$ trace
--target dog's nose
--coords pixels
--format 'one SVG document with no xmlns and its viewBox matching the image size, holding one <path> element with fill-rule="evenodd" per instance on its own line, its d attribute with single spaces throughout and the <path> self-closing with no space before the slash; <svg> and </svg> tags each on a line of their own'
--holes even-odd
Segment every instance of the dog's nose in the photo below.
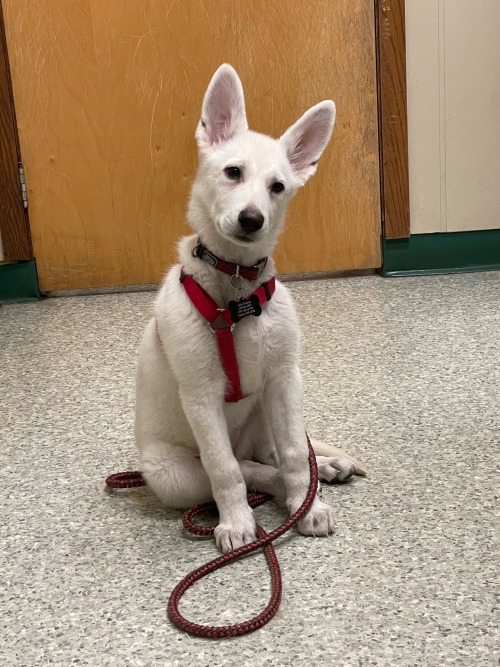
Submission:
<svg viewBox="0 0 500 667">
<path fill-rule="evenodd" d="M 243 210 L 239 213 L 238 220 L 243 230 L 247 234 L 251 234 L 257 231 L 262 227 L 264 222 L 264 218 L 263 214 L 259 211 L 252 208 L 248 208 Z"/>
</svg>

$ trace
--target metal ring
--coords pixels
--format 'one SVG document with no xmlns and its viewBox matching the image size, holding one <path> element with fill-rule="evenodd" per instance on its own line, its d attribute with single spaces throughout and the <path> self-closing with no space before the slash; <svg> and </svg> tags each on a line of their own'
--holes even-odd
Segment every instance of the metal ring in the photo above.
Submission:
<svg viewBox="0 0 500 667">
<path fill-rule="evenodd" d="M 235 274 L 231 276 L 230 283 L 233 288 L 233 289 L 237 290 L 243 288 L 244 284 L 244 280 L 243 277 L 238 274 Z M 241 281 L 240 283 L 236 285 L 233 281 L 234 281 L 234 279 Z"/>
<path fill-rule="evenodd" d="M 243 299 L 245 298 L 247 294 L 247 290 L 245 286 L 242 286 L 236 289 L 236 297 L 239 299 Z"/>
</svg>

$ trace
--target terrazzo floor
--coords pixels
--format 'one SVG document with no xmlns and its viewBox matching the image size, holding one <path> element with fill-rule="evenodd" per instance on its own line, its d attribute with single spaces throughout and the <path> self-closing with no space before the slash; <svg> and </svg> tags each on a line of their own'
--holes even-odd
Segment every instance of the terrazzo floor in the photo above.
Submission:
<svg viewBox="0 0 500 667">
<path fill-rule="evenodd" d="M 110 494 L 103 489 L 106 474 L 138 465 L 132 436 L 134 375 L 137 346 L 154 298 L 152 293 L 66 298 L 0 308 L 0 467 L 2 500 L 0 504 L 0 664 L 11 667 L 66 666 L 271 666 L 291 665 L 492 667 L 499 664 L 499 614 L 495 602 L 499 576 L 498 470 L 500 431 L 500 272 L 396 279 L 372 277 L 290 283 L 303 326 L 303 364 L 309 433 L 346 449 L 365 463 L 370 476 L 343 486 L 325 488 L 324 495 L 336 507 L 337 535 L 317 540 L 292 534 L 277 546 L 284 577 L 284 601 L 276 618 L 261 631 L 239 639 L 217 641 L 194 639 L 171 627 L 166 616 L 166 599 L 173 586 L 187 571 L 217 555 L 213 543 L 187 537 L 181 526 L 179 513 L 162 508 L 147 489 Z M 239 621 L 260 610 L 270 589 L 263 558 L 258 555 L 210 577 L 188 595 L 182 609 L 192 619 L 213 624 Z M 256 511 L 259 521 L 271 528 L 283 519 L 282 511 L 271 504 Z"/>
</svg>

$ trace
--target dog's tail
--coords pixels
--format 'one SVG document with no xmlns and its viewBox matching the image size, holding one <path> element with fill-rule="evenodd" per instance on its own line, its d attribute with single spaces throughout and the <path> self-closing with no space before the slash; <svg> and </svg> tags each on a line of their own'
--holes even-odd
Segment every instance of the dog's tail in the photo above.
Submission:
<svg viewBox="0 0 500 667">
<path fill-rule="evenodd" d="M 311 439 L 311 443 L 316 454 L 316 455 L 335 458 L 336 457 L 340 457 L 344 458 L 350 462 L 355 466 L 355 474 L 362 476 L 366 476 L 366 471 L 363 465 L 353 457 L 339 449 L 316 440 Z"/>
</svg>

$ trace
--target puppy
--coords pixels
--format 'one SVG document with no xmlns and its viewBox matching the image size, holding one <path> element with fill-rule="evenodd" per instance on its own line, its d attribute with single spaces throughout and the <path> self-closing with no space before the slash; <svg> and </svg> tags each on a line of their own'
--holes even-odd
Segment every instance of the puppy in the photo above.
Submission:
<svg viewBox="0 0 500 667">
<path fill-rule="evenodd" d="M 179 509 L 215 498 L 221 519 L 215 530 L 216 545 L 224 553 L 256 540 L 256 528 L 253 513 L 247 502 L 248 489 L 269 493 L 285 502 L 291 515 L 301 506 L 309 486 L 308 450 L 303 415 L 303 388 L 298 364 L 299 330 L 293 303 L 285 287 L 274 279 L 275 267 L 270 256 L 282 231 L 287 206 L 300 187 L 315 173 L 317 164 L 333 132 L 336 105 L 326 100 L 311 108 L 277 140 L 248 129 L 242 84 L 235 70 L 225 63 L 216 71 L 205 94 L 200 120 L 195 133 L 199 154 L 199 166 L 189 203 L 188 222 L 196 234 L 179 241 L 179 264 L 171 268 L 161 285 L 152 317 L 141 341 L 137 374 L 135 438 L 140 454 L 141 468 L 149 486 L 166 505 Z M 313 441 L 321 482 L 343 481 L 365 471 L 353 458 L 331 447 Z M 334 532 L 333 510 L 316 495 L 308 514 L 297 525 L 303 535 L 323 536 Z"/>
</svg>

